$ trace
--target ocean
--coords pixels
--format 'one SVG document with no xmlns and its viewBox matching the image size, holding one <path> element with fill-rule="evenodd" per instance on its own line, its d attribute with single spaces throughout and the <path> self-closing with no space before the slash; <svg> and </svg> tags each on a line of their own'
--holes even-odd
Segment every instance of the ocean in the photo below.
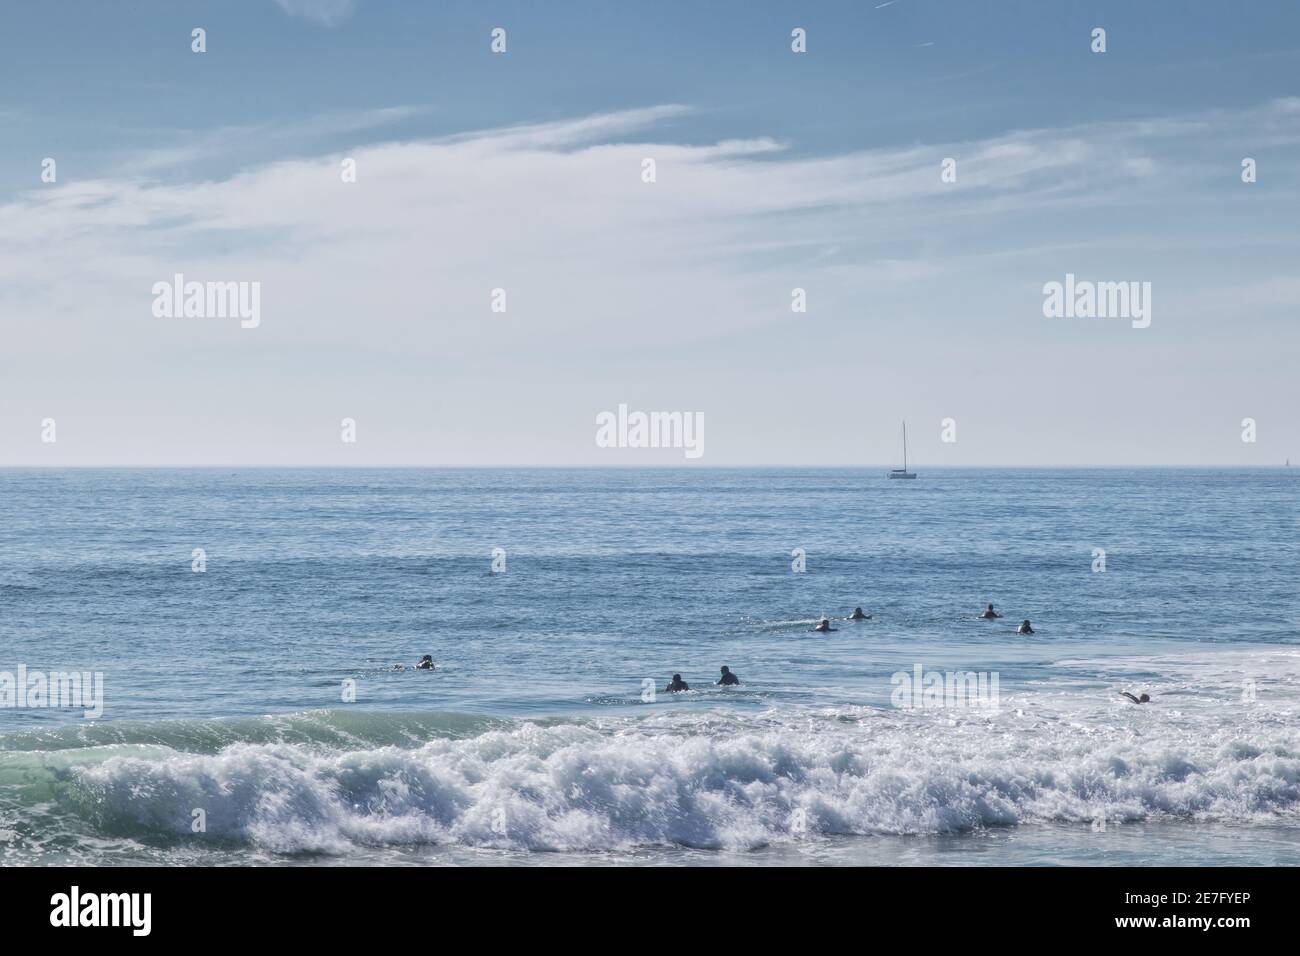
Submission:
<svg viewBox="0 0 1300 956">
<path fill-rule="evenodd" d="M 0 469 L 0 864 L 276 865 L 1286 864 L 1300 862 L 1300 470 L 922 470 L 918 481 L 886 481 L 883 469 L 208 469 Z M 33 674 L 86 674 L 82 699 L 33 688 Z M 740 676 L 740 687 L 715 686 L 722 664 Z M 692 686 L 685 694 L 663 692 L 675 672 Z M 1150 694 L 1151 703 L 1135 706 L 1119 693 Z M 1005 618 L 977 618 L 990 601 Z M 824 613 L 836 630 L 812 632 Z M 428 653 L 437 670 L 410 667 Z M 858 605 L 871 620 L 843 620 Z M 98 674 L 103 699 L 87 700 Z"/>
</svg>

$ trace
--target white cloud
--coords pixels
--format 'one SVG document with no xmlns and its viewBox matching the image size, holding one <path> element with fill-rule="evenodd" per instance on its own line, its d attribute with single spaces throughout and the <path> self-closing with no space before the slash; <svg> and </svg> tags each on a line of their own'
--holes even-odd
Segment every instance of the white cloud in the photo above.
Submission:
<svg viewBox="0 0 1300 956">
<path fill-rule="evenodd" d="M 481 434 L 570 394 L 582 422 L 605 368 L 647 354 L 667 359 L 636 371 L 644 388 L 720 396 L 683 378 L 716 343 L 763 343 L 796 325 L 833 343 L 871 325 L 870 349 L 932 348 L 939 328 L 951 344 L 965 332 L 947 316 L 955 307 L 1001 315 L 979 326 L 988 338 L 1019 322 L 1014 309 L 1028 295 L 1030 319 L 1040 306 L 1034 289 L 1078 260 L 1062 244 L 1102 255 L 1112 233 L 1085 223 L 1102 206 L 1128 217 L 1137 204 L 1166 200 L 1181 213 L 1205 173 L 1196 138 L 1266 127 L 1271 137 L 1297 141 L 1297 111 L 1282 103 L 1239 116 L 1020 131 L 978 142 L 877 149 L 807 158 L 766 137 L 701 145 L 667 141 L 662 126 L 689 113 L 671 105 L 410 142 L 379 142 L 345 153 L 357 162 L 358 182 L 340 182 L 341 154 L 271 163 L 222 179 L 167 184 L 140 177 L 61 182 L 0 206 L 0 312 L 10 319 L 1 391 L 31 414 L 55 400 L 84 414 L 109 408 L 134 425 L 137 445 L 118 438 L 112 456 L 180 454 L 176 434 L 147 424 L 179 413 L 162 395 L 188 394 L 216 424 L 217 436 L 188 432 L 193 460 L 251 460 L 228 416 L 245 422 L 288 421 L 261 452 L 309 443 L 306 421 L 387 396 L 436 433 L 451 427 L 447 410 L 416 414 L 437 395 L 457 409 L 457 427 Z M 150 286 L 178 272 L 194 278 L 262 282 L 262 328 L 152 318 Z M 794 285 L 809 289 L 811 315 L 792 320 L 788 299 Z M 789 346 L 777 345 L 749 366 L 761 382 Z M 946 155 L 958 158 L 958 184 L 940 184 L 938 163 Z M 509 313 L 492 316 L 487 297 L 495 286 L 508 289 Z M 1110 231 L 1131 240 L 1147 224 L 1119 218 Z M 914 382 L 905 369 L 872 370 L 876 381 Z M 656 159 L 657 183 L 641 182 L 642 159 Z M 668 396 L 663 407 L 700 407 Z M 545 427 L 524 429 L 545 446 Z M 1119 261 L 1126 269 L 1136 260 L 1130 247 Z M 721 383 L 731 371 L 707 366 Z"/>
</svg>

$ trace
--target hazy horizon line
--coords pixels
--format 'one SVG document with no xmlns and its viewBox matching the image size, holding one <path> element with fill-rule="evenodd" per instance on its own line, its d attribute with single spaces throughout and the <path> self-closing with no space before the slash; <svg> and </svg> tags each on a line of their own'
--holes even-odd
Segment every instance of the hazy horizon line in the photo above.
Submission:
<svg viewBox="0 0 1300 956">
<path fill-rule="evenodd" d="M 795 464 L 773 464 L 753 463 L 720 465 L 702 464 L 502 464 L 227 464 L 0 464 L 0 472 L 22 470 L 274 470 L 501 470 L 670 470 L 679 471 L 702 470 L 782 470 L 799 471 L 822 470 L 865 471 L 888 473 L 897 465 Z M 952 465 L 937 465 L 911 470 L 918 475 L 925 471 L 955 472 L 964 471 L 1011 471 L 1194 470 L 1246 471 L 1287 470 L 1290 464 L 1249 465 L 1180 463 L 1172 464 Z"/>
</svg>

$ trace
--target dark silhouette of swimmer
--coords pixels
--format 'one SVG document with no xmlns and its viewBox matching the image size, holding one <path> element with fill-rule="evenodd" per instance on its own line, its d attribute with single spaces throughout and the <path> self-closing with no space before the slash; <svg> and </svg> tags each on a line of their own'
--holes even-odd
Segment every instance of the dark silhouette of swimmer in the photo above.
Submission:
<svg viewBox="0 0 1300 956">
<path fill-rule="evenodd" d="M 983 619 L 993 619 L 1002 617 L 1002 615 L 995 612 L 992 603 L 989 603 L 984 612 L 979 616 Z"/>
<path fill-rule="evenodd" d="M 866 615 L 863 611 L 861 607 L 856 607 L 849 617 L 848 620 L 864 620 L 871 619 L 871 615 Z"/>
<path fill-rule="evenodd" d="M 823 617 L 815 627 L 813 631 L 820 632 L 828 632 L 836 630 L 830 626 L 829 619 Z"/>
<path fill-rule="evenodd" d="M 1132 702 L 1136 704 L 1143 704 L 1151 701 L 1151 698 L 1144 692 L 1140 697 L 1136 697 L 1132 694 L 1128 692 L 1120 692 L 1121 696 L 1125 697 Z"/>
<path fill-rule="evenodd" d="M 1025 619 L 1017 630 L 1017 634 L 1027 635 L 1031 635 L 1035 633 L 1032 627 L 1029 619 Z"/>
<path fill-rule="evenodd" d="M 677 693 L 690 690 L 689 685 L 684 681 L 679 673 L 673 675 L 672 680 L 665 689 L 665 693 Z"/>
<path fill-rule="evenodd" d="M 433 661 L 431 655 L 424 655 L 415 666 L 415 669 L 423 669 L 432 670 L 436 668 Z"/>
<path fill-rule="evenodd" d="M 723 686 L 728 686 L 739 685 L 740 682 L 736 675 L 731 672 L 728 666 L 724 665 L 721 668 L 721 677 L 716 683 L 716 685 Z"/>
</svg>

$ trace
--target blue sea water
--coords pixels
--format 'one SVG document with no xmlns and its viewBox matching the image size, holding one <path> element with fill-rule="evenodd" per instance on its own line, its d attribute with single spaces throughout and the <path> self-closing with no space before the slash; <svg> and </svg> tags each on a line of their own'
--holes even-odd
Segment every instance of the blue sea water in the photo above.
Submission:
<svg viewBox="0 0 1300 956">
<path fill-rule="evenodd" d="M 1289 470 L 933 470 L 913 482 L 886 481 L 882 469 L 213 470 L 0 470 L 0 863 L 954 864 L 1293 863 L 1300 859 L 1300 472 Z M 86 719 L 81 708 L 5 704 L 3 673 L 102 672 L 102 717 Z M 900 708 L 897 687 L 920 666 L 924 673 L 975 672 L 998 680 L 995 706 L 965 707 L 948 698 Z M 741 687 L 713 686 L 722 663 L 739 673 Z M 674 671 L 692 684 L 689 694 L 662 693 Z M 1152 704 L 1130 705 L 1118 691 L 1149 692 Z M 438 662 L 433 673 L 409 668 L 424 653 Z M 821 614 L 836 619 L 831 634 L 811 632 Z M 990 600 L 1006 618 L 976 619 Z M 1020 619 L 1033 619 L 1034 637 L 1014 633 Z M 207 570 L 193 571 L 194 549 L 204 549 Z M 858 604 L 872 620 L 842 620 Z"/>
</svg>

